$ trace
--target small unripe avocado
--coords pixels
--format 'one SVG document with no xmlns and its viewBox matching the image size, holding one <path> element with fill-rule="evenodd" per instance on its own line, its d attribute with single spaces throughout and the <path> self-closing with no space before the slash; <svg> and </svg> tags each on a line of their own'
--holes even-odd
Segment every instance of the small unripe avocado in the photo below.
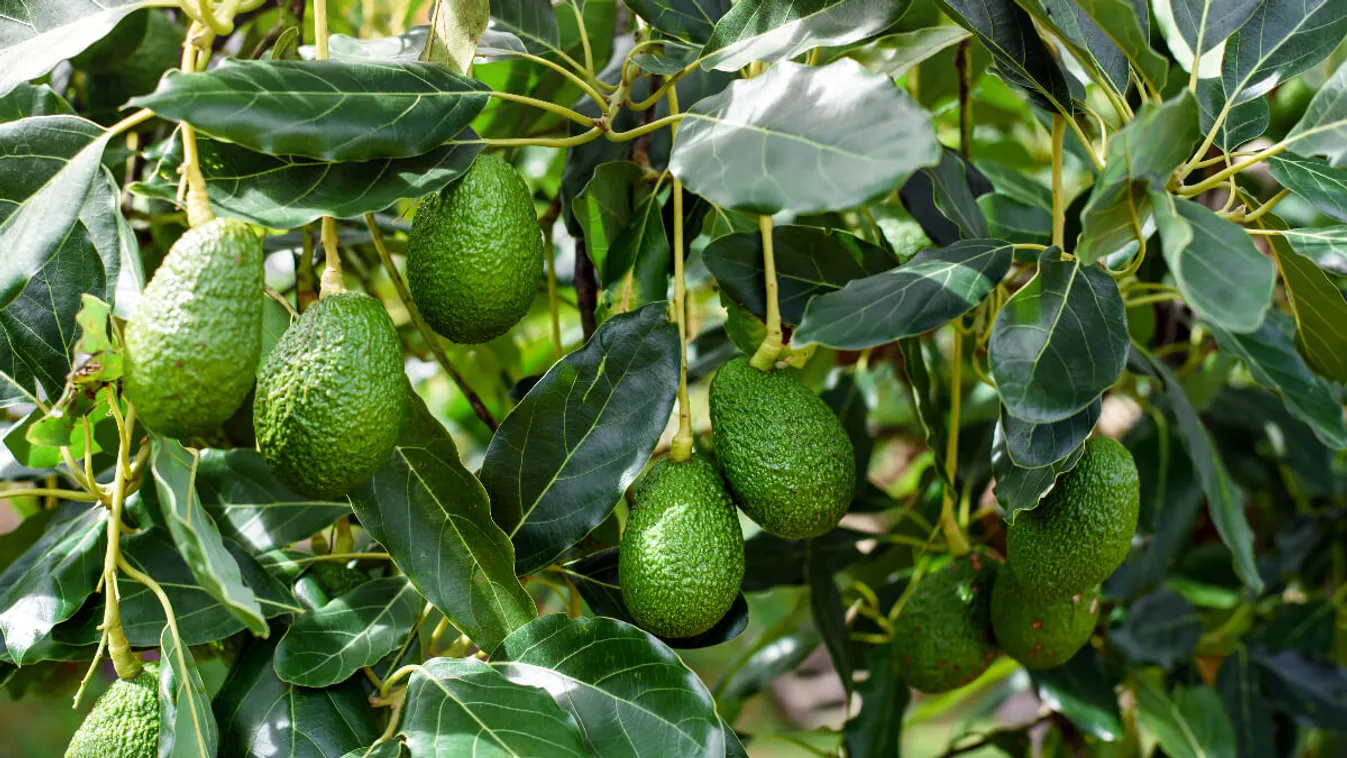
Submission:
<svg viewBox="0 0 1347 758">
<path fill-rule="evenodd" d="M 702 634 L 722 619 L 738 596 L 745 568 L 744 544 L 736 510 L 713 463 L 699 457 L 675 464 L 666 458 L 656 463 L 633 490 L 634 507 L 623 534 L 619 556 L 619 581 L 625 606 L 640 626 L 663 637 L 683 638 Z"/>
<path fill-rule="evenodd" d="M 139 674 L 131 680 L 116 680 L 95 704 L 74 735 L 65 753 L 65 758 L 157 758 L 160 727 L 158 688 L 159 662 L 147 662 Z"/>
<path fill-rule="evenodd" d="M 203 436 L 219 428 L 241 406 L 253 384 L 261 351 L 264 287 L 263 246 L 246 223 L 220 218 L 186 231 L 172 247 L 149 283 L 125 331 L 126 357 L 123 386 L 139 417 L 151 430 L 173 437 Z"/>
<path fill-rule="evenodd" d="M 991 627 L 989 608 L 993 585 L 1000 563 L 983 553 L 972 553 L 924 576 L 908 599 L 894 625 L 893 642 L 897 656 L 899 675 L 912 687 L 926 693 L 940 693 L 966 685 L 982 674 L 997 654 Z"/>
<path fill-rule="evenodd" d="M 1095 628 L 1099 611 L 1099 585 L 1083 593 L 1059 600 L 1043 601 L 1024 591 L 1012 570 L 1002 570 L 998 575 L 992 594 L 991 621 L 996 640 L 1002 650 L 1027 668 L 1034 669 L 1050 668 L 1064 664 L 1088 641 Z"/>
<path fill-rule="evenodd" d="M 440 334 L 460 344 L 481 344 L 505 333 L 527 314 L 542 279 L 544 262 L 542 236 L 527 185 L 512 166 L 499 157 L 481 154 L 457 182 L 423 200 L 414 218 L 408 242 L 406 271 L 411 297 L 428 324 Z"/>
<path fill-rule="evenodd" d="M 843 427 L 830 408 L 815 393 L 784 371 L 760 372 L 741 356 L 723 366 L 712 381 L 708 397 L 716 455 L 737 500 L 745 512 L 768 533 L 788 539 L 814 538 L 834 528 L 849 508 L 855 485 L 854 451 Z"/>
<path fill-rule="evenodd" d="M 1085 442 L 1083 455 L 1074 469 L 1061 477 L 1052 491 L 1033 510 L 1021 511 L 1007 531 L 1008 562 L 1025 592 L 1046 600 L 1061 600 L 1083 593 L 1108 578 L 1126 558 L 1139 518 L 1139 475 L 1131 454 L 1118 441 L 1100 436 Z"/>
<path fill-rule="evenodd" d="M 364 293 L 349 292 L 326 296 L 310 307 L 281 337 L 259 373 L 253 418 L 260 452 L 273 472 L 290 490 L 318 499 L 338 499 L 370 477 L 389 460 L 396 443 L 406 402 L 406 382 L 400 345 L 394 325 L 380 303 Z"/>
</svg>

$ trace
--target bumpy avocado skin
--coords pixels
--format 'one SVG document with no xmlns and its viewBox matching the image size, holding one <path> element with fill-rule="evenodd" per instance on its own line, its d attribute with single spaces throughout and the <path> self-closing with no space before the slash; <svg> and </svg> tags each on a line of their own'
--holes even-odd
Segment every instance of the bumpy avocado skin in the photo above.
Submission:
<svg viewBox="0 0 1347 758">
<path fill-rule="evenodd" d="M 1002 650 L 1027 668 L 1034 669 L 1052 668 L 1066 663 L 1089 639 L 1095 628 L 1099 611 L 1099 586 L 1092 587 L 1084 593 L 1053 601 L 1039 600 L 1021 587 L 1012 569 L 999 572 L 992 594 L 991 613 L 992 627 L 997 641 Z"/>
<path fill-rule="evenodd" d="M 1021 512 L 1007 531 L 1008 562 L 1025 591 L 1045 600 L 1059 600 L 1083 593 L 1108 578 L 1126 558 L 1139 520 L 1139 475 L 1131 454 L 1116 440 L 1100 437 L 1086 441 L 1083 455 L 1074 469 L 1061 477 L 1051 492 L 1032 510 Z"/>
<path fill-rule="evenodd" d="M 709 395 L 710 413 L 716 455 L 741 508 L 768 533 L 788 539 L 812 538 L 831 530 L 846 512 L 855 488 L 854 450 L 841 424 L 827 404 L 794 377 L 782 371 L 764 373 L 750 366 L 746 358 L 738 358 L 723 366 L 712 381 Z"/>
<path fill-rule="evenodd" d="M 945 692 L 970 683 L 983 673 L 997 654 L 990 622 L 989 608 L 995 576 L 1002 571 L 999 562 L 982 553 L 971 553 L 922 578 L 901 612 L 894 626 L 893 643 L 896 647 L 899 674 L 910 686 L 927 693 Z"/>
<path fill-rule="evenodd" d="M 284 333 L 260 371 L 254 409 L 255 432 L 263 458 L 278 478 L 295 492 L 319 499 L 339 498 L 364 481 L 388 461 L 396 442 L 406 401 L 406 383 L 400 346 L 392 321 L 379 302 L 362 293 L 348 292 L 325 297 L 305 311 L 301 318 Z"/>
<path fill-rule="evenodd" d="M 691 637 L 711 629 L 728 611 L 738 596 L 745 568 L 744 543 L 735 507 L 713 463 L 699 457 L 675 464 L 666 458 L 655 464 L 632 493 L 635 505 L 622 536 L 619 558 L 619 580 L 624 602 L 635 620 L 647 630 L 664 637 Z"/>
<path fill-rule="evenodd" d="M 544 262 L 542 238 L 527 185 L 513 167 L 497 156 L 480 155 L 458 182 L 425 199 L 416 213 L 408 241 L 406 273 L 412 298 L 427 322 L 437 332 L 455 342 L 465 344 L 484 343 L 508 331 L 527 313 L 541 282 Z"/>
<path fill-rule="evenodd" d="M 123 387 L 142 421 L 153 431 L 176 438 L 212 433 L 240 407 L 252 387 L 260 356 L 264 289 L 263 246 L 247 224 L 228 219 L 217 219 L 186 232 L 172 247 L 145 290 L 136 311 L 125 330 L 126 357 Z"/>
<path fill-rule="evenodd" d="M 65 758 L 157 758 L 160 723 L 158 692 L 159 662 L 145 663 L 141 673 L 129 680 L 118 679 L 98 700 L 73 737 L 65 753 Z"/>
</svg>

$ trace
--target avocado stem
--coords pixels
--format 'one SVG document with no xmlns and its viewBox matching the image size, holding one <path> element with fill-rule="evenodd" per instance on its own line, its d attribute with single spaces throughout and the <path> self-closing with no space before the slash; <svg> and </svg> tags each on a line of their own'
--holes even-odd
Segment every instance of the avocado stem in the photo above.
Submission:
<svg viewBox="0 0 1347 758">
<path fill-rule="evenodd" d="M 320 298 L 346 291 L 343 276 L 342 265 L 339 254 L 339 246 L 334 217 L 324 216 L 321 222 L 321 235 L 325 256 L 325 267 L 320 282 Z"/>
<path fill-rule="evenodd" d="M 687 376 L 687 346 L 689 329 L 686 302 L 684 231 L 683 216 L 683 190 L 680 178 L 673 176 L 674 268 L 674 297 L 673 308 L 680 339 L 680 374 L 678 392 L 678 429 L 671 443 L 670 460 L 675 463 L 690 460 L 693 450 L 693 437 L 691 429 L 691 414 Z M 669 91 L 669 105 L 671 114 L 677 114 L 679 110 L 676 89 Z M 676 139 L 676 122 L 672 128 L 672 136 Z"/>
<path fill-rule="evenodd" d="M 971 549 L 967 538 L 955 514 L 954 482 L 957 471 L 962 391 L 963 332 L 961 323 L 955 323 L 950 386 L 950 413 L 945 456 L 945 484 L 940 522 L 951 554 L 958 557 L 968 553 Z"/>
<path fill-rule="evenodd" d="M 186 197 L 186 208 L 189 226 L 194 227 L 207 223 L 215 217 L 210 205 L 205 179 L 200 167 L 195 130 L 189 123 L 184 121 L 180 123 L 183 150 L 182 173 L 187 186 Z M 190 26 L 185 39 L 181 59 L 181 70 L 185 72 L 195 72 L 198 66 L 197 51 L 199 43 L 208 46 L 216 34 L 198 20 Z"/>
<path fill-rule="evenodd" d="M 104 560 L 103 583 L 105 606 L 102 628 L 107 637 L 109 654 L 119 677 L 124 680 L 132 679 L 140 673 L 142 666 L 139 656 L 135 654 L 124 632 L 120 617 L 119 594 L 117 585 L 118 563 L 121 558 L 120 545 L 121 516 L 127 488 L 127 475 L 129 471 L 129 449 L 132 442 L 131 435 L 135 421 L 135 409 L 129 404 L 124 420 L 115 400 L 108 406 L 119 426 L 119 442 L 112 494 L 107 521 L 107 543 Z"/>
<path fill-rule="evenodd" d="M 767 372 L 771 371 L 782 350 L 783 340 L 776 269 L 774 258 L 773 222 L 771 216 L 763 215 L 759 217 L 759 227 L 762 240 L 766 302 L 766 336 L 748 363 L 760 371 Z"/>
</svg>

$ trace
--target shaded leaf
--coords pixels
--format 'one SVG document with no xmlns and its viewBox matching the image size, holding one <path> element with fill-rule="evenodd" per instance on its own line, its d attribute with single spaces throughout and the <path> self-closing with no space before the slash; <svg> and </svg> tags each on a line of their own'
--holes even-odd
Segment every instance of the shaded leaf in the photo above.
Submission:
<svg viewBox="0 0 1347 758">
<path fill-rule="evenodd" d="M 1347 222 L 1347 169 L 1334 168 L 1325 159 L 1305 157 L 1289 151 L 1285 151 L 1268 159 L 1268 173 L 1280 184 L 1303 198 L 1321 212 L 1339 221 Z"/>
<path fill-rule="evenodd" d="M 124 17 L 146 5 L 142 2 L 125 2 L 121 0 L 7 0 L 0 7 L 0 96 L 5 95 L 23 82 L 41 77 L 63 61 L 74 57 L 110 32 Z"/>
<path fill-rule="evenodd" d="M 953 488 L 954 482 L 948 479 L 945 459 L 946 443 L 948 432 L 944 413 L 946 404 L 942 396 L 941 383 L 938 377 L 932 377 L 921 338 L 911 337 L 899 341 L 903 357 L 904 378 L 911 394 L 918 419 L 922 426 L 927 447 L 933 453 L 936 472 L 945 485 Z M 940 355 L 932 346 L 932 355 Z"/>
<path fill-rule="evenodd" d="M 1139 598 L 1129 608 L 1121 625 L 1111 630 L 1110 637 L 1134 662 L 1155 664 L 1167 668 L 1172 668 L 1192 654 L 1202 634 L 1201 618 L 1193 604 L 1176 592 L 1165 589 Z"/>
<path fill-rule="evenodd" d="M 1003 411 L 1000 418 L 1000 424 L 1005 434 L 1007 451 L 1012 461 L 1022 466 L 1044 466 L 1062 459 L 1081 446 L 1089 436 L 1100 416 L 1102 408 L 1102 400 L 1098 400 L 1078 413 L 1061 421 L 1045 424 L 1037 424 L 1021 420 Z"/>
<path fill-rule="evenodd" d="M 1253 657 L 1259 668 L 1270 699 L 1289 712 L 1301 723 L 1328 729 L 1339 729 L 1347 717 L 1347 669 L 1334 663 L 1311 658 L 1297 651 L 1289 650 L 1273 653 L 1256 650 Z"/>
<path fill-rule="evenodd" d="M 74 108 L 63 98 L 45 84 L 35 86 L 25 82 L 18 85 L 15 89 L 0 97 L 0 123 L 17 120 L 31 116 L 67 115 L 75 115 Z"/>
<path fill-rule="evenodd" d="M 1241 145 L 1262 135 L 1270 124 L 1270 108 L 1267 98 L 1256 98 L 1231 107 L 1220 127 L 1214 145 L 1227 152 L 1233 152 Z M 1203 133 L 1209 132 L 1215 125 L 1215 120 L 1225 106 L 1226 98 L 1223 86 L 1218 78 L 1198 80 L 1197 96 L 1200 109 L 1200 123 Z"/>
<path fill-rule="evenodd" d="M 807 540 L 805 547 L 805 572 L 810 591 L 809 598 L 814 624 L 822 639 L 843 687 L 849 696 L 853 687 L 853 668 L 850 633 L 845 616 L 846 609 L 831 567 L 826 545 L 816 554 L 811 540 Z"/>
<path fill-rule="evenodd" d="M 1064 75 L 1035 29 L 1030 17 L 1011 0 L 938 0 L 938 4 L 957 23 L 972 32 L 991 54 L 998 74 L 1010 84 L 1027 92 L 1035 104 L 1047 110 L 1055 110 L 1069 114 L 1073 111 L 1070 92 Z"/>
<path fill-rule="evenodd" d="M 951 26 L 935 26 L 881 37 L 873 43 L 846 51 L 843 54 L 858 61 L 869 70 L 887 75 L 895 79 L 900 78 L 916 65 L 948 47 L 968 38 L 971 33 L 961 27 Z"/>
<path fill-rule="evenodd" d="M 1073 469 L 1083 454 L 1083 447 L 1079 444 L 1060 458 L 1038 465 L 1028 465 L 1015 462 L 1009 450 L 1009 436 L 1006 431 L 1006 420 L 1014 418 L 1003 412 L 994 432 L 991 456 L 992 472 L 996 480 L 994 495 L 1005 511 L 1005 519 L 1012 524 L 1020 511 L 1035 508 L 1040 500 L 1052 490 L 1058 477 Z M 1077 417 L 1099 407 L 1098 400 L 1095 405 L 1064 421 L 1048 425 L 1027 425 L 1039 427 L 1069 424 Z"/>
<path fill-rule="evenodd" d="M 926 233 L 936 244 L 949 245 L 960 239 L 988 237 L 987 226 L 976 198 L 992 191 L 992 186 L 978 170 L 970 165 L 955 151 L 945 148 L 941 152 L 938 164 L 921 170 L 911 176 L 900 189 L 900 197 L 904 206 L 920 224 Z"/>
<path fill-rule="evenodd" d="M 856 691 L 861 697 L 860 712 L 849 720 L 844 729 L 844 741 L 848 756 L 855 758 L 888 758 L 899 754 L 904 713 L 911 698 L 909 689 L 898 674 L 896 662 L 896 645 L 880 645 L 868 648 L 868 674 L 865 680 L 856 684 Z"/>
<path fill-rule="evenodd" d="M 1076 0 L 1077 4 L 1105 31 L 1131 63 L 1140 78 L 1156 91 L 1163 90 L 1168 75 L 1168 63 L 1164 57 L 1150 47 L 1150 28 L 1147 2 L 1138 3 L 1127 0 Z"/>
<path fill-rule="evenodd" d="M 287 629 L 275 651 L 274 665 L 277 676 L 288 683 L 309 687 L 326 687 L 344 681 L 363 667 L 373 665 L 404 643 L 421 611 L 421 597 L 404 576 L 373 578 L 319 608 L 297 617 Z"/>
<path fill-rule="evenodd" d="M 1093 647 L 1086 645 L 1065 664 L 1051 669 L 1034 670 L 1029 672 L 1038 688 L 1039 695 L 1050 708 L 1066 716 L 1078 728 L 1104 741 L 1112 742 L 1122 738 L 1123 729 L 1117 695 L 1111 682 L 1107 681 L 1098 653 Z"/>
<path fill-rule="evenodd" d="M 498 28 L 511 33 L 522 40 L 528 52 L 538 55 L 554 54 L 561 50 L 560 34 L 555 13 L 550 3 L 545 0 L 498 0 L 491 7 L 493 21 Z"/>
<path fill-rule="evenodd" d="M 1137 690 L 1137 700 L 1141 724 L 1144 729 L 1154 735 L 1167 755 L 1173 758 L 1235 758 L 1236 749 L 1233 732 L 1215 690 L 1208 686 L 1176 687 L 1172 693 L 1172 699 L 1147 678 L 1140 678 Z"/>
<path fill-rule="evenodd" d="M 160 724 L 158 754 L 160 758 L 215 758 L 219 740 L 218 729 L 206 687 L 191 651 L 177 643 L 169 627 L 165 626 L 160 642 L 160 659 L 163 664 L 159 676 Z"/>
<path fill-rule="evenodd" d="M 1199 57 L 1225 40 L 1247 22 L 1262 0 L 1170 0 L 1175 22 L 1183 39 Z"/>
<path fill-rule="evenodd" d="M 626 225 L 617 236 L 608 252 L 605 268 L 612 276 L 612 282 L 605 290 L 608 307 L 625 306 L 625 310 L 635 309 L 656 301 L 667 299 L 671 257 L 669 238 L 666 234 L 661 204 L 657 195 L 650 195 L 641 202 Z"/>
<path fill-rule="evenodd" d="M 995 193 L 978 198 L 977 204 L 986 222 L 988 235 L 1019 244 L 1025 243 L 1045 246 L 1051 243 L 1051 212 L 1009 197 Z"/>
<path fill-rule="evenodd" d="M 630 0 L 629 8 L 654 28 L 673 37 L 696 43 L 706 43 L 719 19 L 730 9 L 730 2 L 726 0 Z"/>
<path fill-rule="evenodd" d="M 716 686 L 718 707 L 723 717 L 735 715 L 743 701 L 767 688 L 770 683 L 778 677 L 795 670 L 820 646 L 819 633 L 807 627 L 802 630 L 775 636 L 777 629 L 770 630 L 755 642 L 753 652 L 738 666 L 725 674 L 726 678 Z"/>
<path fill-rule="evenodd" d="M 1227 717 L 1231 723 L 1236 749 L 1235 755 L 1241 758 L 1261 758 L 1277 754 L 1275 742 L 1276 731 L 1271 704 L 1263 694 L 1257 671 L 1246 648 L 1238 647 L 1221 664 L 1215 684 Z"/>
<path fill-rule="evenodd" d="M 1343 329 L 1347 321 L 1347 298 L 1322 270 L 1282 239 L 1273 237 L 1270 241 L 1287 293 L 1292 312 L 1298 325 L 1298 337 L 1309 366 L 1323 376 L 1338 383 L 1347 383 L 1347 330 Z"/>
<path fill-rule="evenodd" d="M 745 573 L 742 587 L 745 592 L 757 592 L 779 586 L 802 585 L 806 583 L 805 568 L 807 551 L 815 562 L 825 563 L 831 572 L 836 573 L 861 559 L 864 555 L 855 547 L 858 541 L 871 538 L 871 535 L 842 527 L 838 527 L 813 540 L 788 540 L 760 531 L 745 542 Z"/>
<path fill-rule="evenodd" d="M 275 477 L 257 452 L 250 449 L 237 448 L 230 450 L 207 449 L 200 452 L 195 481 L 196 493 L 214 520 L 222 535 L 231 538 L 258 554 L 281 548 L 307 538 L 329 526 L 340 517 L 350 513 L 350 504 L 343 502 L 316 501 L 291 492 Z"/>
<path fill-rule="evenodd" d="M 867 0 L 742 0 L 733 5 L 717 24 L 702 50 L 702 68 L 734 71 L 754 61 L 776 62 L 790 59 L 812 48 L 843 46 L 882 32 L 898 20 L 907 9 L 910 0 L 894 0 L 878 3 Z"/>
<path fill-rule="evenodd" d="M 587 253 L 593 262 L 601 285 L 609 285 L 627 269 L 620 271 L 607 265 L 609 249 L 626 229 L 637 209 L 650 193 L 650 188 L 645 181 L 643 168 L 629 161 L 603 163 L 595 168 L 592 177 L 581 192 L 571 203 L 573 214 L 583 233 Z"/>
</svg>

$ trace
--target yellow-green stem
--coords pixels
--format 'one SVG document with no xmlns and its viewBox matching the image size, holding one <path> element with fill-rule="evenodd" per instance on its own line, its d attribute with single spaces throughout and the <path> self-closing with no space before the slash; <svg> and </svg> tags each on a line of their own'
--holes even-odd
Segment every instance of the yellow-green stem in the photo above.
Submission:
<svg viewBox="0 0 1347 758">
<path fill-rule="evenodd" d="M 603 135 L 604 129 L 600 126 L 596 126 L 580 134 L 562 138 L 541 138 L 535 137 L 513 138 L 483 138 L 476 141 L 490 147 L 512 147 L 531 146 L 561 148 L 574 147 L 593 141 Z"/>
<path fill-rule="evenodd" d="M 1287 189 L 1283 189 L 1276 194 L 1256 209 L 1243 215 L 1238 221 L 1245 223 L 1256 221 L 1271 210 L 1284 199 L 1292 193 Z"/>
<path fill-rule="evenodd" d="M 691 427 L 691 414 L 687 375 L 687 360 L 688 322 L 687 317 L 684 250 L 683 189 L 680 180 L 675 176 L 673 180 L 674 268 L 674 299 L 673 308 L 680 339 L 680 375 L 678 393 L 678 429 L 671 443 L 670 460 L 680 462 L 690 459 L 693 449 L 693 437 Z M 670 107 L 672 113 L 678 113 L 678 103 L 675 90 L 670 90 Z"/>
<path fill-rule="evenodd" d="M 320 298 L 346 291 L 339 251 L 339 243 L 336 229 L 335 218 L 325 215 L 321 220 L 321 235 L 325 258 L 325 267 L 320 282 Z"/>
<path fill-rule="evenodd" d="M 763 248 L 764 273 L 766 296 L 766 334 L 763 341 L 750 360 L 750 365 L 761 371 L 771 371 L 782 349 L 783 338 L 779 304 L 779 294 L 774 255 L 774 226 L 770 216 L 764 215 L 759 217 L 759 225 Z"/>
<path fill-rule="evenodd" d="M 595 119 L 579 113 L 569 108 L 544 100 L 508 92 L 492 91 L 488 95 L 498 99 L 522 103 L 553 113 L 585 127 L 592 127 L 597 123 Z"/>
<path fill-rule="evenodd" d="M 957 327 L 954 331 L 953 353 L 951 361 L 950 400 L 950 411 L 945 458 L 945 471 L 948 482 L 954 482 L 957 471 L 962 392 L 963 332 Z M 956 503 L 953 484 L 945 484 L 940 524 L 951 553 L 957 557 L 968 553 L 970 549 L 968 541 L 958 521 L 955 510 Z"/>
<path fill-rule="evenodd" d="M 1220 186 L 1229 178 L 1254 165 L 1287 149 L 1290 145 L 1290 141 L 1284 141 L 1240 161 L 1194 185 L 1180 188 L 1179 194 L 1186 197 L 1190 197 Z"/>
<path fill-rule="evenodd" d="M 189 226 L 195 227 L 208 222 L 214 218 L 207 192 L 206 182 L 201 171 L 194 127 L 185 121 L 180 123 L 183 146 L 183 175 L 187 185 L 186 208 Z M 216 33 L 198 21 L 190 27 L 185 39 L 181 61 L 181 69 L 186 72 L 196 71 L 198 66 L 197 55 L 197 44 L 208 46 Z"/>
<path fill-rule="evenodd" d="M 1063 161 L 1065 126 L 1065 117 L 1060 114 L 1054 114 L 1053 118 L 1052 139 L 1052 183 L 1053 205 L 1052 238 L 1052 244 L 1061 248 L 1064 244 L 1065 216 L 1065 194 L 1063 190 Z"/>
<path fill-rule="evenodd" d="M 68 500 L 84 502 L 95 502 L 99 500 L 98 495 L 87 492 L 52 488 L 14 488 L 16 489 L 0 490 L 0 500 L 18 497 L 42 497 L 49 496 Z"/>
<path fill-rule="evenodd" d="M 639 103 L 631 103 L 628 98 L 628 109 L 638 112 L 642 112 L 656 105 L 667 93 L 672 91 L 679 80 L 694 70 L 698 69 L 700 58 L 687 66 L 682 70 L 666 78 L 659 88 L 647 98 Z M 671 110 L 671 113 L 676 113 L 676 110 Z"/>
<path fill-rule="evenodd" d="M 118 565 L 120 558 L 120 535 L 122 510 L 126 494 L 126 482 L 129 465 L 130 429 L 134 428 L 135 410 L 129 406 L 124 423 L 113 402 L 113 409 L 121 429 L 111 500 L 107 522 L 107 543 L 104 559 L 103 581 L 105 604 L 102 628 L 108 639 L 108 652 L 120 679 L 130 680 L 140 673 L 142 666 L 140 659 L 132 650 L 121 623 L 117 581 Z"/>
<path fill-rule="evenodd" d="M 630 141 L 666 126 L 672 127 L 681 121 L 686 114 L 677 113 L 661 118 L 624 132 L 606 132 L 607 139 L 614 142 L 623 142 Z"/>
<path fill-rule="evenodd" d="M 586 80 L 565 67 L 545 58 L 526 53 L 514 53 L 514 57 L 542 65 L 558 73 L 579 87 L 601 107 L 605 106 L 608 99 Z"/>
</svg>

